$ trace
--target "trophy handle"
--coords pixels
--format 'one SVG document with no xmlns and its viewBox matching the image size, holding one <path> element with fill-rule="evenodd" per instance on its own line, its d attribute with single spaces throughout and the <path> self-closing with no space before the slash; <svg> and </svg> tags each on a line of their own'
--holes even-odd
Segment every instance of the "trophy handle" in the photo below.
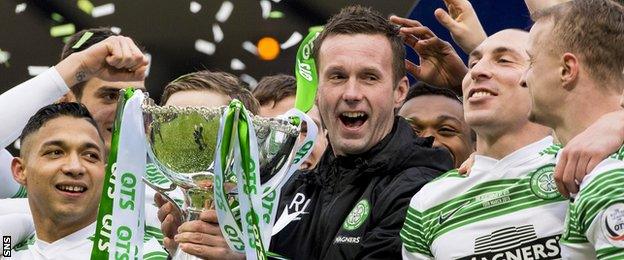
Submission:
<svg viewBox="0 0 624 260">
<path fill-rule="evenodd" d="M 144 183 L 156 191 L 163 196 L 166 200 L 174 205 L 174 209 L 183 217 L 185 216 L 185 212 L 179 207 L 179 205 L 166 193 L 174 190 L 177 186 L 175 184 L 171 183 L 171 185 L 167 188 L 163 188 L 150 182 L 144 177 L 142 179 Z"/>
</svg>

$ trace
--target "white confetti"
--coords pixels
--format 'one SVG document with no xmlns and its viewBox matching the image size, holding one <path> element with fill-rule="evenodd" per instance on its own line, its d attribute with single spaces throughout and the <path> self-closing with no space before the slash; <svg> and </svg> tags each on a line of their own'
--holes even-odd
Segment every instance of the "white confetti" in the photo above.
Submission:
<svg viewBox="0 0 624 260">
<path fill-rule="evenodd" d="M 202 7 L 201 4 L 198 3 L 194 1 L 191 1 L 190 4 L 190 10 L 192 13 L 196 13 L 200 11 Z"/>
<path fill-rule="evenodd" d="M 149 75 L 152 62 L 152 55 L 148 53 L 143 54 L 146 56 L 148 63 L 147 68 L 145 73 L 145 77 L 147 77 Z"/>
<path fill-rule="evenodd" d="M 14 148 L 18 150 L 22 149 L 21 148 L 21 140 L 19 137 L 16 141 L 15 139 L 14 146 Z"/>
<path fill-rule="evenodd" d="M 113 14 L 115 11 L 115 6 L 113 3 L 110 3 L 106 4 L 99 6 L 93 8 L 91 13 L 92 17 L 96 18 L 104 16 Z"/>
<path fill-rule="evenodd" d="M 218 22 L 224 23 L 228 19 L 231 14 L 233 10 L 234 5 L 229 1 L 224 1 L 222 4 L 215 17 Z"/>
<path fill-rule="evenodd" d="M 200 52 L 210 55 L 214 54 L 216 47 L 214 43 L 201 39 L 197 39 L 195 42 L 195 49 Z"/>
<path fill-rule="evenodd" d="M 121 28 L 113 26 L 114 27 L 110 27 L 110 30 L 116 34 L 120 34 L 121 32 Z"/>
<path fill-rule="evenodd" d="M 260 3 L 260 4 L 262 11 L 262 17 L 265 19 L 267 19 L 269 16 L 271 9 L 271 5 L 270 1 L 266 0 L 261 0 Z"/>
<path fill-rule="evenodd" d="M 26 7 L 27 7 L 27 3 L 23 3 L 16 5 L 15 9 L 15 13 L 18 14 L 24 11 L 25 11 Z"/>
<path fill-rule="evenodd" d="M 223 40 L 224 36 L 223 32 L 219 25 L 215 23 L 212 27 L 212 30 L 214 37 L 215 42 L 219 43 L 220 42 Z"/>
<path fill-rule="evenodd" d="M 242 74 L 241 76 L 240 74 L 240 79 L 245 82 L 250 86 L 251 90 L 255 89 L 258 83 L 256 79 L 251 76 L 247 74 Z"/>
<path fill-rule="evenodd" d="M 243 62 L 236 58 L 235 58 L 231 60 L 231 62 L 230 66 L 232 70 L 243 70 L 247 67 L 246 66 Z"/>
<path fill-rule="evenodd" d="M 8 61 L 10 57 L 10 53 L 6 51 L 4 51 L 0 49 L 0 64 L 6 63 Z"/>
<path fill-rule="evenodd" d="M 282 1 L 280 0 L 271 0 L 275 3 L 278 3 Z"/>
<path fill-rule="evenodd" d="M 281 49 L 286 49 L 291 47 L 295 45 L 301 41 L 303 37 L 299 32 L 296 31 L 292 33 L 288 40 L 283 43 L 280 45 Z"/>
<path fill-rule="evenodd" d="M 256 45 L 249 41 L 244 41 L 242 45 L 243 49 L 244 49 L 251 53 L 255 55 L 257 55 L 257 49 Z"/>
<path fill-rule="evenodd" d="M 36 76 L 42 73 L 48 69 L 50 68 L 47 66 L 28 66 L 27 68 L 30 76 Z"/>
</svg>

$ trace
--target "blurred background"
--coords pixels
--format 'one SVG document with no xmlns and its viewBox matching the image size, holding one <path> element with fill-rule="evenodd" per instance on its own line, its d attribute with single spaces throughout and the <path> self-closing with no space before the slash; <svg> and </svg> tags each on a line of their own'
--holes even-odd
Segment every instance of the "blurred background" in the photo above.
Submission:
<svg viewBox="0 0 624 260">
<path fill-rule="evenodd" d="M 433 10 L 444 5 L 443 0 L 361 0 L 357 1 L 337 0 L 190 0 L 138 0 L 122 1 L 100 0 L 47 0 L 29 1 L 1 0 L 0 5 L 0 93 L 26 80 L 58 62 L 65 37 L 85 28 L 106 26 L 134 39 L 144 46 L 151 59 L 151 65 L 146 83 L 151 96 L 158 100 L 165 84 L 183 74 L 202 69 L 220 70 L 233 73 L 253 86 L 262 76 L 280 73 L 292 74 L 298 44 L 306 35 L 309 27 L 323 24 L 330 16 L 348 4 L 359 4 L 372 7 L 387 15 L 394 14 L 411 17 L 419 20 L 447 41 L 452 41 L 446 31 L 433 17 Z M 492 0 L 475 0 L 471 1 L 489 34 L 504 28 L 527 28 L 530 22 L 523 0 L 496 1 Z M 411 60 L 419 60 L 412 51 L 407 51 Z M 456 47 L 462 56 L 466 56 Z"/>
</svg>

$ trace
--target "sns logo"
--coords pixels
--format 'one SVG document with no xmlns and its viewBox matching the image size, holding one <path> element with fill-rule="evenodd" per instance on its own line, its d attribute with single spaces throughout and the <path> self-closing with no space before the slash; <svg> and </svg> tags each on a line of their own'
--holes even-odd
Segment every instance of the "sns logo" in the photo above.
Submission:
<svg viewBox="0 0 624 260">
<path fill-rule="evenodd" d="M 2 256 L 5 257 L 11 257 L 11 236 L 3 236 L 2 238 L 2 242 L 3 248 L 2 246 L 3 251 Z"/>
<path fill-rule="evenodd" d="M 608 207 L 603 213 L 603 228 L 604 234 L 608 239 L 611 244 L 615 246 L 620 247 L 624 246 L 624 203 L 617 203 Z"/>
</svg>

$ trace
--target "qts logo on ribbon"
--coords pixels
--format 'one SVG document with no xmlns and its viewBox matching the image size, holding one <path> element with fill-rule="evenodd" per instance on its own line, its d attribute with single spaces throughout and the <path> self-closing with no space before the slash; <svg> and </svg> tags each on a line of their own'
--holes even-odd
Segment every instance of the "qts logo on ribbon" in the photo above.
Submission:
<svg viewBox="0 0 624 260">
<path fill-rule="evenodd" d="M 612 245 L 620 247 L 624 247 L 624 203 L 617 203 L 610 206 L 605 210 L 603 214 L 603 218 L 604 228 L 603 227 L 604 234 Z"/>
</svg>

